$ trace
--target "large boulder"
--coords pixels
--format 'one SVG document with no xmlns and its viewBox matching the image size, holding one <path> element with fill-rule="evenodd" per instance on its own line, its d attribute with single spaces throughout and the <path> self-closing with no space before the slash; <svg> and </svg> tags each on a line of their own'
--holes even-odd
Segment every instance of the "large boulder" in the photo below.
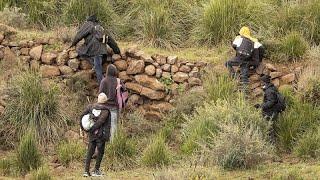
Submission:
<svg viewBox="0 0 320 180">
<path fill-rule="evenodd" d="M 128 101 L 128 105 L 130 106 L 141 105 L 143 104 L 143 99 L 140 95 L 134 94 L 133 94 L 129 97 Z"/>
<path fill-rule="evenodd" d="M 152 76 L 156 73 L 156 69 L 153 65 L 149 65 L 145 67 L 145 73 L 150 76 Z"/>
<path fill-rule="evenodd" d="M 169 64 L 165 64 L 161 66 L 161 68 L 163 71 L 170 72 L 171 70 L 171 65 Z"/>
<path fill-rule="evenodd" d="M 45 65 L 40 67 L 40 71 L 42 75 L 42 77 L 46 78 L 58 76 L 60 75 L 60 71 L 58 67 L 57 66 Z"/>
<path fill-rule="evenodd" d="M 126 72 L 127 71 L 123 71 L 119 72 L 119 78 L 125 82 L 128 81 L 132 80 L 131 77 L 128 76 Z"/>
<path fill-rule="evenodd" d="M 119 61 L 115 61 L 114 64 L 116 66 L 118 70 L 119 71 L 123 71 L 127 70 L 128 65 L 126 61 L 124 60 L 117 60 Z"/>
<path fill-rule="evenodd" d="M 80 79 L 86 81 L 86 82 L 90 82 L 91 79 L 93 74 L 93 71 L 89 70 L 85 70 L 77 72 L 73 75 L 71 76 L 76 79 Z"/>
<path fill-rule="evenodd" d="M 67 52 L 62 52 L 58 54 L 57 59 L 57 64 L 60 65 L 66 65 L 69 58 L 69 56 Z"/>
<path fill-rule="evenodd" d="M 190 67 L 186 65 L 182 65 L 179 70 L 180 71 L 186 73 L 187 73 L 191 72 L 191 68 Z"/>
<path fill-rule="evenodd" d="M 41 45 L 34 47 L 30 50 L 29 54 L 31 57 L 32 58 L 36 60 L 40 60 L 42 54 L 43 46 Z"/>
<path fill-rule="evenodd" d="M 291 74 L 288 74 L 284 76 L 281 77 L 281 82 L 282 80 L 283 84 L 289 84 L 293 82 L 294 80 L 295 82 L 296 77 L 294 73 L 289 73 Z"/>
<path fill-rule="evenodd" d="M 181 83 L 185 81 L 189 78 L 188 74 L 181 72 L 179 72 L 173 75 L 173 80 L 176 82 Z"/>
<path fill-rule="evenodd" d="M 166 64 L 166 60 L 167 61 L 165 56 L 160 55 L 156 55 L 151 57 L 160 65 L 162 65 Z"/>
<path fill-rule="evenodd" d="M 78 59 L 71 59 L 68 61 L 68 65 L 73 71 L 77 71 L 79 68 L 80 63 Z"/>
<path fill-rule="evenodd" d="M 136 83 L 129 82 L 128 81 L 125 85 L 127 89 L 131 90 L 139 94 L 141 93 L 143 86 L 140 85 Z"/>
<path fill-rule="evenodd" d="M 154 61 L 150 55 L 143 54 L 141 57 L 142 60 L 144 60 L 144 62 L 150 64 L 154 63 Z"/>
<path fill-rule="evenodd" d="M 270 73 L 271 79 L 273 79 L 278 78 L 282 76 L 282 72 L 272 72 Z"/>
<path fill-rule="evenodd" d="M 142 73 L 144 72 L 145 64 L 143 60 L 134 60 L 129 63 L 129 67 L 127 69 L 127 73 L 128 75 L 132 75 Z"/>
<path fill-rule="evenodd" d="M 178 66 L 174 65 L 172 65 L 171 68 L 171 73 L 175 73 L 179 71 L 179 70 Z"/>
<path fill-rule="evenodd" d="M 191 77 L 188 79 L 188 83 L 192 86 L 198 86 L 202 84 L 202 82 L 199 78 Z"/>
<path fill-rule="evenodd" d="M 69 51 L 69 58 L 72 59 L 73 59 L 78 57 L 78 53 L 75 51 Z"/>
<path fill-rule="evenodd" d="M 49 65 L 53 64 L 55 60 L 57 57 L 58 56 L 54 53 L 43 53 L 41 57 L 41 61 L 45 64 Z"/>
<path fill-rule="evenodd" d="M 155 78 L 147 76 L 148 75 L 136 75 L 135 78 L 136 81 L 143 86 L 150 88 L 154 90 L 159 90 L 163 91 L 165 90 L 165 86 Z"/>
<path fill-rule="evenodd" d="M 140 95 L 142 95 L 152 100 L 160 100 L 165 98 L 165 93 L 162 91 L 156 91 L 146 87 L 143 87 L 141 91 Z"/>
</svg>

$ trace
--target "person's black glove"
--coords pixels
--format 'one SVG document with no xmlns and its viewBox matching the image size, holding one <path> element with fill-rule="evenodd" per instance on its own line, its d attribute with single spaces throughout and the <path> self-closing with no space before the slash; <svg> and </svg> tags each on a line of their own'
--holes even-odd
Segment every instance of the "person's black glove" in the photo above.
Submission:
<svg viewBox="0 0 320 180">
<path fill-rule="evenodd" d="M 260 104 L 256 104 L 253 106 L 257 109 L 261 108 L 261 105 Z"/>
</svg>

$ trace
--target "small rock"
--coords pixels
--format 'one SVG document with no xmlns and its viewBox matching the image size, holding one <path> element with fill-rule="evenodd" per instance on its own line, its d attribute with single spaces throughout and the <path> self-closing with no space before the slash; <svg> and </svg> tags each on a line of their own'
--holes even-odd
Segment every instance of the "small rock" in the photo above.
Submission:
<svg viewBox="0 0 320 180">
<path fill-rule="evenodd" d="M 133 79 L 131 78 L 127 75 L 126 71 L 121 71 L 119 74 L 119 78 L 123 81 L 125 82 L 130 81 Z"/>
<path fill-rule="evenodd" d="M 160 68 L 156 69 L 156 78 L 161 78 L 162 74 L 162 69 L 158 69 Z"/>
<path fill-rule="evenodd" d="M 171 73 L 175 73 L 179 71 L 179 69 L 176 65 L 172 65 L 171 68 Z"/>
<path fill-rule="evenodd" d="M 169 64 L 163 64 L 165 65 L 161 66 L 161 68 L 163 71 L 170 72 L 171 70 L 171 65 Z"/>
<path fill-rule="evenodd" d="M 47 78 L 51 77 L 58 76 L 60 75 L 60 71 L 58 67 L 57 66 L 45 65 L 40 67 L 40 71 L 42 75 L 42 77 Z"/>
<path fill-rule="evenodd" d="M 77 71 L 79 68 L 80 63 L 78 59 L 71 59 L 68 61 L 68 65 L 73 71 Z"/>
<path fill-rule="evenodd" d="M 17 59 L 17 57 L 15 53 L 8 47 L 7 47 L 5 48 L 4 49 L 4 55 L 3 60 L 10 63 L 13 62 L 15 62 Z"/>
<path fill-rule="evenodd" d="M 167 59 L 167 63 L 171 65 L 174 65 L 176 62 L 178 58 L 177 56 L 168 56 Z"/>
<path fill-rule="evenodd" d="M 150 76 L 152 76 L 156 73 L 156 69 L 153 65 L 149 65 L 145 67 L 145 73 Z"/>
<path fill-rule="evenodd" d="M 146 63 L 150 64 L 154 63 L 154 61 L 150 55 L 147 55 L 145 54 L 141 56 L 141 59 Z"/>
<path fill-rule="evenodd" d="M 161 55 L 154 55 L 156 56 L 152 56 L 152 60 L 153 58 L 159 65 L 163 65 L 166 64 L 166 57 Z"/>
<path fill-rule="evenodd" d="M 142 90 L 143 87 L 140 85 L 136 83 L 133 83 L 129 82 L 125 84 L 126 88 L 140 94 Z"/>
<path fill-rule="evenodd" d="M 202 81 L 198 78 L 192 77 L 188 79 L 188 83 L 192 86 L 190 87 L 197 86 L 198 86 L 202 84 Z"/>
<path fill-rule="evenodd" d="M 271 79 L 274 79 L 282 76 L 282 72 L 272 72 L 270 73 Z"/>
<path fill-rule="evenodd" d="M 80 79 L 86 81 L 86 82 L 90 82 L 91 79 L 93 74 L 93 71 L 89 70 L 85 70 L 77 72 L 73 75 L 71 76 L 76 79 Z"/>
<path fill-rule="evenodd" d="M 31 57 L 32 58 L 36 60 L 40 60 L 42 54 L 43 46 L 41 45 L 39 46 L 37 46 L 31 49 L 29 53 Z"/>
<path fill-rule="evenodd" d="M 78 57 L 78 53 L 75 51 L 69 51 L 69 58 L 72 59 L 73 59 Z"/>
<path fill-rule="evenodd" d="M 162 91 L 156 91 L 149 88 L 143 87 L 141 91 L 140 95 L 142 95 L 150 99 L 155 100 L 160 100 L 164 98 L 165 98 L 165 93 Z"/>
<path fill-rule="evenodd" d="M 31 49 L 27 48 L 22 48 L 20 49 L 21 55 L 29 56 L 29 50 Z"/>
<path fill-rule="evenodd" d="M 143 98 L 141 98 L 141 96 L 136 94 L 132 94 L 129 98 L 128 100 L 128 104 L 129 106 L 142 105 L 143 103 Z"/>
<path fill-rule="evenodd" d="M 145 65 L 143 60 L 133 60 L 135 61 L 131 61 L 129 64 L 129 67 L 127 69 L 127 73 L 128 75 L 132 75 L 142 73 L 144 72 Z"/>
<path fill-rule="evenodd" d="M 140 85 L 153 89 L 151 90 L 158 90 L 163 91 L 165 90 L 165 86 L 155 78 L 147 76 L 148 75 L 137 75 L 136 74 L 135 79 Z"/>
<path fill-rule="evenodd" d="M 30 68 L 33 70 L 38 70 L 40 67 L 40 62 L 36 60 L 31 60 L 30 63 Z"/>
<path fill-rule="evenodd" d="M 84 59 L 80 61 L 80 69 L 83 70 L 89 70 L 93 68 L 92 64 L 88 61 L 88 60 Z"/>
<path fill-rule="evenodd" d="M 293 82 L 293 80 L 294 82 L 296 77 L 294 73 L 289 73 L 291 74 L 288 74 L 284 76 L 281 77 L 281 81 L 285 84 L 288 84 Z"/>
<path fill-rule="evenodd" d="M 179 72 L 173 75 L 173 80 L 176 82 L 181 83 L 185 81 L 189 78 L 188 74 L 181 72 Z"/>
<path fill-rule="evenodd" d="M 161 113 L 153 111 L 148 111 L 150 112 L 146 112 L 144 115 L 145 119 L 152 121 L 159 121 L 163 118 L 162 117 Z"/>
<path fill-rule="evenodd" d="M 280 86 L 280 82 L 279 78 L 275 78 L 277 79 L 273 79 L 272 82 L 274 85 L 275 86 L 278 88 Z"/>
<path fill-rule="evenodd" d="M 182 65 L 179 69 L 179 71 L 180 71 L 184 73 L 188 73 L 192 70 L 191 69 L 190 67 L 186 65 Z"/>
<path fill-rule="evenodd" d="M 171 79 L 171 73 L 167 72 L 163 72 L 162 75 L 163 78 Z"/>
<path fill-rule="evenodd" d="M 273 65 L 269 63 L 268 62 L 265 66 L 266 68 L 272 72 L 277 71 L 276 67 Z"/>
<path fill-rule="evenodd" d="M 69 66 L 63 65 L 64 66 L 59 66 L 59 70 L 61 71 L 62 75 L 70 75 L 74 74 L 74 72 Z"/>
<path fill-rule="evenodd" d="M 41 57 L 41 61 L 45 64 L 49 65 L 53 64 L 55 60 L 57 57 L 57 55 L 53 53 L 43 53 Z"/>
<path fill-rule="evenodd" d="M 116 61 L 121 60 L 121 55 L 117 54 L 113 54 L 112 57 L 113 60 Z"/>
<path fill-rule="evenodd" d="M 118 70 L 119 71 L 123 71 L 127 70 L 128 65 L 126 61 L 124 60 L 117 60 L 119 61 L 115 61 L 114 64 L 116 66 Z"/>
<path fill-rule="evenodd" d="M 67 52 L 62 52 L 58 54 L 57 61 L 57 65 L 66 65 L 69 58 L 69 56 Z"/>
</svg>

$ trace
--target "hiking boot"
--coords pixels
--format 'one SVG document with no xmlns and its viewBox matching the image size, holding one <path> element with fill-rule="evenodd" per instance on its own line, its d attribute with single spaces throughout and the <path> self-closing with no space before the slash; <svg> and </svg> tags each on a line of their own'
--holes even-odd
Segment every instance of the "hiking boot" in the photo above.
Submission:
<svg viewBox="0 0 320 180">
<path fill-rule="evenodd" d="M 92 176 L 95 177 L 99 177 L 103 176 L 103 173 L 99 170 L 95 170 L 92 172 Z"/>
<path fill-rule="evenodd" d="M 83 177 L 89 177 L 90 175 L 90 173 L 88 172 L 84 172 Z"/>
</svg>

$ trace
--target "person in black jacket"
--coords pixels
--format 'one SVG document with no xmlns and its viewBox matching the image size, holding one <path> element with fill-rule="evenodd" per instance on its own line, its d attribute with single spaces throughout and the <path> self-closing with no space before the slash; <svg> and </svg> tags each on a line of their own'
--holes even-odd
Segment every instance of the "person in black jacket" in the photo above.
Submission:
<svg viewBox="0 0 320 180">
<path fill-rule="evenodd" d="M 264 95 L 263 102 L 260 106 L 260 104 L 256 104 L 255 107 L 257 108 L 261 108 L 262 110 L 262 114 L 264 118 L 272 123 L 272 127 L 269 134 L 271 139 L 271 142 L 275 142 L 276 135 L 275 130 L 275 123 L 278 118 L 279 113 L 280 111 L 278 108 L 278 93 L 279 93 L 277 89 L 271 82 L 271 77 L 268 75 L 263 75 L 261 78 L 263 85 Z"/>
<path fill-rule="evenodd" d="M 98 97 L 98 103 L 90 105 L 89 105 L 83 113 L 81 117 L 82 117 L 87 114 L 92 113 L 96 116 L 95 122 L 88 132 L 89 141 L 87 155 L 86 154 L 85 167 L 85 172 L 82 176 L 86 177 L 90 176 L 90 164 L 92 157 L 95 152 L 96 148 L 98 153 L 98 155 L 97 153 L 95 168 L 92 174 L 92 176 L 102 176 L 100 169 L 101 162 L 104 154 L 105 146 L 106 142 L 109 141 L 110 135 L 110 113 L 109 109 L 105 104 L 108 100 L 107 96 L 103 93 L 100 93 Z"/>
<path fill-rule="evenodd" d="M 86 58 L 90 58 L 92 63 L 94 64 L 94 68 L 96 72 L 97 79 L 99 84 L 103 78 L 102 68 L 103 58 L 108 54 L 107 49 L 107 45 L 109 45 L 112 49 L 115 54 L 120 54 L 120 50 L 116 42 L 111 36 L 107 35 L 105 35 L 105 32 L 103 28 L 98 20 L 96 15 L 93 15 L 89 17 L 88 18 L 84 24 L 80 27 L 70 47 L 70 48 L 76 46 L 77 43 L 84 39 L 84 43 L 77 51 L 79 56 L 82 57 Z"/>
</svg>

